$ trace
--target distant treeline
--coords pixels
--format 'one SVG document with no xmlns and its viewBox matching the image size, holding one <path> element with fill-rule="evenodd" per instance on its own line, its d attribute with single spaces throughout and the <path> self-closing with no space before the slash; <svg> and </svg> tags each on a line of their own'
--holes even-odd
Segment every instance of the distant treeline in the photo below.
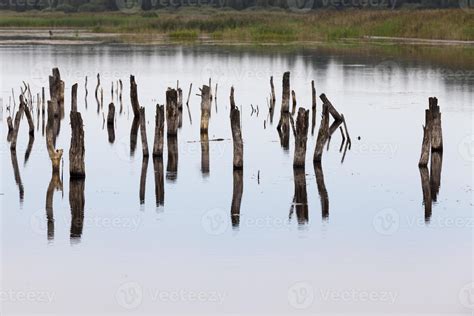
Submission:
<svg viewBox="0 0 474 316">
<path fill-rule="evenodd" d="M 5 10 L 22 11 L 33 10 L 75 12 L 127 11 L 146 11 L 160 9 L 177 9 L 181 7 L 202 7 L 231 8 L 239 10 L 250 9 L 285 9 L 300 12 L 304 12 L 324 8 L 333 9 L 356 8 L 387 9 L 396 9 L 403 8 L 412 9 L 435 8 L 447 8 L 462 7 L 460 8 L 474 7 L 474 0 L 0 0 L 0 9 Z"/>
</svg>

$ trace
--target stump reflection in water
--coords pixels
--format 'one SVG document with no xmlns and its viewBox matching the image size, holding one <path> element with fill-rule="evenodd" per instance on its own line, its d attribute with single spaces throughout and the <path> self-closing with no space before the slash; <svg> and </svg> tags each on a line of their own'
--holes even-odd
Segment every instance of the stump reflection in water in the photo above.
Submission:
<svg viewBox="0 0 474 316">
<path fill-rule="evenodd" d="M 243 169 L 233 169 L 233 191 L 231 209 L 231 220 L 233 228 L 238 228 L 240 223 L 240 213 L 241 203 L 243 191 Z"/>
<path fill-rule="evenodd" d="M 277 129 L 280 140 L 281 147 L 285 150 L 289 150 L 290 129 L 290 113 L 282 113 L 280 119 Z"/>
<path fill-rule="evenodd" d="M 294 176 L 294 197 L 293 201 L 292 210 L 296 208 L 296 213 L 297 221 L 299 225 L 304 225 L 308 223 L 309 219 L 308 209 L 307 194 L 306 185 L 305 168 L 293 168 Z M 291 217 L 292 212 L 291 210 L 290 217 Z"/>
<path fill-rule="evenodd" d="M 162 157 L 153 157 L 154 172 L 155 178 L 155 186 L 156 206 L 158 207 L 164 205 L 164 176 L 163 161 Z"/>
<path fill-rule="evenodd" d="M 442 152 L 432 152 L 431 158 L 430 175 L 430 179 L 431 197 L 433 201 L 433 202 L 437 202 L 437 196 L 439 192 L 440 188 L 441 179 L 442 159 Z"/>
<path fill-rule="evenodd" d="M 423 202 L 425 213 L 424 218 L 425 216 L 425 223 L 429 223 L 431 218 L 432 212 L 432 202 L 430 186 L 429 172 L 427 167 L 421 167 L 419 168 L 420 174 L 422 187 L 423 197 Z"/>
<path fill-rule="evenodd" d="M 19 169 L 16 151 L 15 149 L 11 149 L 10 151 L 13 170 L 14 172 L 15 181 L 18 186 L 19 190 L 19 194 L 20 204 L 22 204 L 24 200 L 24 188 L 21 177 Z"/>
<path fill-rule="evenodd" d="M 321 204 L 322 216 L 323 220 L 328 219 L 329 215 L 329 203 L 328 194 L 327 190 L 325 186 L 324 177 L 321 162 L 315 162 L 314 164 L 314 168 L 315 172 L 318 191 L 318 192 L 320 196 Z"/>
<path fill-rule="evenodd" d="M 46 198 L 46 205 L 47 227 L 47 234 L 48 240 L 54 240 L 54 219 L 53 206 L 54 192 L 56 191 L 63 190 L 63 185 L 60 176 L 59 170 L 54 170 L 49 184 L 47 189 Z"/>
<path fill-rule="evenodd" d="M 166 179 L 174 182 L 177 178 L 178 158 L 178 141 L 177 136 L 169 135 L 168 134 L 167 141 L 168 151 L 167 170 Z"/>
<path fill-rule="evenodd" d="M 145 199 L 146 177 L 148 164 L 148 156 L 143 156 L 142 163 L 140 181 L 140 187 L 139 192 L 140 204 L 144 204 L 145 200 Z"/>
<path fill-rule="evenodd" d="M 208 176 L 210 171 L 209 150 L 209 140 L 208 133 L 206 132 L 201 132 L 200 136 L 201 150 L 201 171 L 203 175 L 204 176 Z"/>
<path fill-rule="evenodd" d="M 135 117 L 132 122 L 131 130 L 130 135 L 130 157 L 132 157 L 134 156 L 137 144 L 138 131 L 139 125 L 139 118 L 137 117 Z"/>
<path fill-rule="evenodd" d="M 71 211 L 71 222 L 70 233 L 71 243 L 79 243 L 82 235 L 84 218 L 85 197 L 84 193 L 85 183 L 85 179 L 70 179 L 69 198 L 70 205 Z"/>
</svg>

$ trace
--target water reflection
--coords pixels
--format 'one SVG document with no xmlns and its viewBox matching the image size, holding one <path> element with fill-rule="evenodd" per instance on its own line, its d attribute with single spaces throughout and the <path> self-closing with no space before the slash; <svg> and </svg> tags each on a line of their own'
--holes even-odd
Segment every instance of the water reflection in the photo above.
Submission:
<svg viewBox="0 0 474 316">
<path fill-rule="evenodd" d="M 83 179 L 70 179 L 69 198 L 70 205 L 71 211 L 71 220 L 70 235 L 71 243 L 79 243 L 82 235 L 84 218 L 85 194 L 84 196 L 85 180 Z"/>
<path fill-rule="evenodd" d="M 430 185 L 429 172 L 427 167 L 421 167 L 419 168 L 420 174 L 422 187 L 423 197 L 423 202 L 425 213 L 425 222 L 429 223 L 432 213 L 432 203 Z"/>
<path fill-rule="evenodd" d="M 60 174 L 58 169 L 53 169 L 51 179 L 47 189 L 46 198 L 46 205 L 47 227 L 47 234 L 48 240 L 54 240 L 54 218 L 53 207 L 54 191 L 63 191 L 63 184 L 61 179 Z"/>
<path fill-rule="evenodd" d="M 33 135 L 29 135 L 29 139 L 26 151 L 25 150 L 24 164 L 25 166 L 29 158 L 33 147 L 34 142 L 34 138 L 35 139 Z"/>
<path fill-rule="evenodd" d="M 19 194 L 20 204 L 22 204 L 24 199 L 24 188 L 21 177 L 19 169 L 16 151 L 15 149 L 11 149 L 10 152 L 11 156 L 12 166 L 13 168 L 15 181 L 19 189 Z"/>
<path fill-rule="evenodd" d="M 281 147 L 285 150 L 289 150 L 290 129 L 290 113 L 282 113 L 281 116 L 277 129 L 280 140 Z"/>
<path fill-rule="evenodd" d="M 163 162 L 162 157 L 158 157 L 154 156 L 153 159 L 154 170 L 155 180 L 155 190 L 156 202 L 156 206 L 160 206 L 164 205 L 164 181 Z"/>
<path fill-rule="evenodd" d="M 233 191 L 231 209 L 231 220 L 233 228 L 238 228 L 240 223 L 240 213 L 241 203 L 243 191 L 243 169 L 233 169 Z"/>
<path fill-rule="evenodd" d="M 322 216 L 323 220 L 327 220 L 329 216 L 329 204 L 328 193 L 325 185 L 323 172 L 321 162 L 315 162 L 314 164 L 314 168 L 316 177 L 316 181 L 319 195 L 320 195 L 321 204 Z"/>
<path fill-rule="evenodd" d="M 209 140 L 208 133 L 206 132 L 201 132 L 200 136 L 201 150 L 201 171 L 204 177 L 208 176 L 210 171 L 209 152 Z"/>
<path fill-rule="evenodd" d="M 440 188 L 441 179 L 442 159 L 442 152 L 438 152 L 434 151 L 436 152 L 432 152 L 431 156 L 430 177 L 431 199 L 432 197 L 433 202 L 437 202 L 437 198 Z"/>
<path fill-rule="evenodd" d="M 146 178 L 148 163 L 148 156 L 143 156 L 142 163 L 140 181 L 140 185 L 139 194 L 140 204 L 144 204 L 145 202 L 145 194 L 146 182 Z"/>
<path fill-rule="evenodd" d="M 308 204 L 306 184 L 306 176 L 304 168 L 293 168 L 294 178 L 294 196 L 292 205 L 290 209 L 290 213 L 289 217 L 291 218 L 294 210 L 296 209 L 296 215 L 297 221 L 299 225 L 303 225 L 307 224 L 309 219 L 308 210 Z"/>
<path fill-rule="evenodd" d="M 166 179 L 172 181 L 176 181 L 177 177 L 178 159 L 178 140 L 176 135 L 168 135 L 167 138 L 168 155 L 167 166 L 167 170 Z"/>
</svg>

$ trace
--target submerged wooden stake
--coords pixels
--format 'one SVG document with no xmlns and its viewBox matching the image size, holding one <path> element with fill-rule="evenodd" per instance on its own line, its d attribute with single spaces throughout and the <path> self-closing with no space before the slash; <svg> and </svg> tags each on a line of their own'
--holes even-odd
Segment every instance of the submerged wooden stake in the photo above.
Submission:
<svg viewBox="0 0 474 316">
<path fill-rule="evenodd" d="M 77 112 L 77 92 L 78 84 L 76 83 L 72 86 L 71 93 L 71 111 L 73 112 Z"/>
<path fill-rule="evenodd" d="M 241 129 L 240 120 L 240 113 L 239 109 L 235 106 L 234 97 L 234 89 L 235 88 L 231 87 L 230 98 L 231 102 L 230 115 L 231 128 L 232 132 L 233 144 L 233 169 L 243 169 L 243 145 Z"/>
<path fill-rule="evenodd" d="M 305 161 L 307 142 L 307 137 L 309 125 L 309 110 L 305 110 L 304 108 L 300 107 L 298 113 L 296 122 L 295 141 L 295 149 L 293 167 L 303 167 L 303 169 L 305 165 Z"/>
<path fill-rule="evenodd" d="M 285 72 L 283 76 L 282 87 L 283 91 L 282 94 L 282 98 L 281 113 L 289 113 L 290 90 L 290 72 Z"/>
<path fill-rule="evenodd" d="M 438 106 L 438 102 L 437 98 L 433 97 L 429 99 L 429 108 L 431 115 L 431 152 L 442 152 L 443 150 L 442 128 L 441 127 L 441 118 L 440 107 Z"/>
<path fill-rule="evenodd" d="M 164 133 L 164 118 L 165 120 L 164 111 L 164 106 L 162 105 L 157 104 L 156 106 L 155 127 L 154 143 L 153 150 L 153 157 L 162 157 L 163 155 Z"/>
</svg>

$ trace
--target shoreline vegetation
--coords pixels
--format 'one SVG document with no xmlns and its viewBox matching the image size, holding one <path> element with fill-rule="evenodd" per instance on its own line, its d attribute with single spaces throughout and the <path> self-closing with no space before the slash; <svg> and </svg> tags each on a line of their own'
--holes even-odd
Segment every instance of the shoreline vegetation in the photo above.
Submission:
<svg viewBox="0 0 474 316">
<path fill-rule="evenodd" d="M 170 10 L 137 11 L 132 14 L 122 12 L 74 13 L 36 11 L 17 12 L 11 11 L 0 11 L 0 26 L 3 34 L 0 38 L 15 39 L 15 33 L 24 30 L 43 30 L 49 33 L 46 39 L 60 39 L 61 34 L 56 34 L 55 29 L 69 29 L 69 34 L 63 39 L 74 40 L 81 40 L 80 32 L 87 31 L 91 39 L 104 38 L 106 34 L 112 34 L 115 42 L 144 43 L 152 37 L 181 41 L 198 41 L 204 39 L 211 41 L 258 43 L 282 43 L 333 42 L 343 40 L 366 40 L 371 37 L 381 40 L 388 39 L 439 40 L 451 41 L 457 45 L 474 41 L 474 10 L 457 9 L 403 10 L 361 10 L 357 9 L 337 10 L 316 10 L 305 13 L 277 10 L 236 10 L 199 7 Z"/>
</svg>

